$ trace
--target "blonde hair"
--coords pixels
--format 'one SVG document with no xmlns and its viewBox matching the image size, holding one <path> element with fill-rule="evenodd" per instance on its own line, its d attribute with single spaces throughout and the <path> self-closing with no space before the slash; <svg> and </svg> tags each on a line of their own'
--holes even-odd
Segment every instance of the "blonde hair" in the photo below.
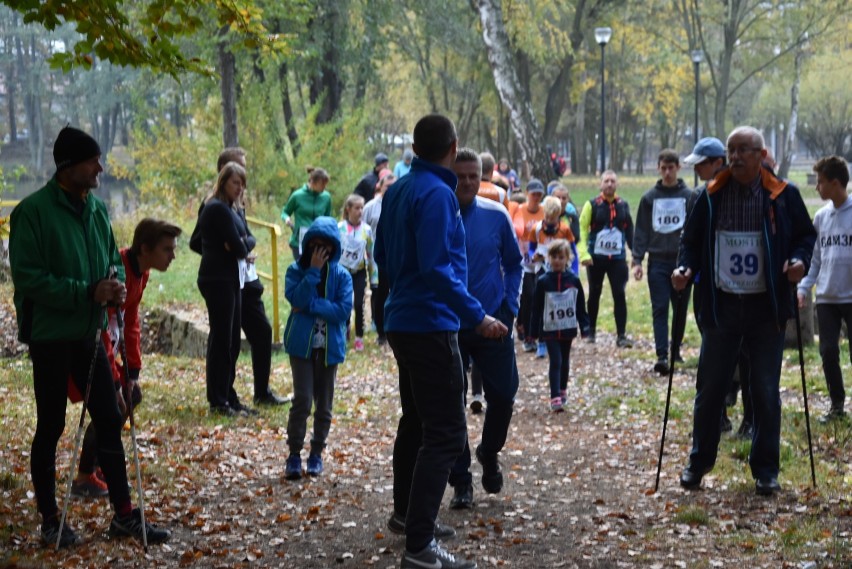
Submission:
<svg viewBox="0 0 852 569">
<path fill-rule="evenodd" d="M 547 254 L 550 259 L 557 254 L 561 254 L 565 255 L 570 263 L 572 259 L 572 251 L 569 242 L 565 239 L 556 239 L 549 244 Z"/>
<path fill-rule="evenodd" d="M 543 202 L 543 208 L 545 217 L 561 216 L 562 210 L 562 204 L 561 200 L 557 197 L 553 196 L 546 196 Z"/>
<path fill-rule="evenodd" d="M 350 194 L 346 199 L 343 206 L 342 211 L 342 218 L 346 221 L 348 221 L 348 216 L 350 208 L 360 202 L 362 206 L 364 203 L 364 199 L 361 195 L 355 194 Z"/>
<path fill-rule="evenodd" d="M 239 176 L 242 180 L 245 187 L 247 181 L 245 169 L 239 164 L 235 162 L 228 162 L 221 169 L 212 190 L 205 200 L 205 204 L 213 199 L 217 199 L 229 205 L 232 209 L 237 210 L 242 204 L 236 200 L 230 204 L 224 189 L 227 182 L 233 176 Z"/>
</svg>

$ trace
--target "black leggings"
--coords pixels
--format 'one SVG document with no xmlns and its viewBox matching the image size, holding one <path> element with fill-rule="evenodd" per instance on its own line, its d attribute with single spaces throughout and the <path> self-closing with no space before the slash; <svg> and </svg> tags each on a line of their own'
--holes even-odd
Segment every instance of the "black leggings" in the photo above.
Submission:
<svg viewBox="0 0 852 569">
<path fill-rule="evenodd" d="M 618 336 L 625 336 L 627 316 L 627 310 L 625 290 L 628 280 L 628 268 L 625 259 L 608 259 L 596 256 L 593 260 L 594 264 L 587 266 L 587 274 L 589 286 L 589 290 L 587 307 L 590 320 L 591 334 L 595 333 L 604 276 L 608 278 L 613 297 L 615 322 Z"/>
<path fill-rule="evenodd" d="M 198 286 L 207 306 L 209 322 L 209 330 L 206 359 L 207 398 L 211 407 L 223 407 L 228 405 L 237 409 L 241 406 L 233 386 L 236 372 L 236 362 L 240 348 L 241 294 L 238 281 L 199 281 Z"/>
<path fill-rule="evenodd" d="M 56 499 L 56 448 L 65 426 L 67 386 L 69 373 L 81 394 L 85 394 L 91 361 L 95 348 L 94 338 L 71 342 L 30 343 L 29 351 L 33 366 L 33 379 L 37 413 L 37 423 L 31 451 L 31 473 L 38 509 L 44 520 L 49 520 L 59 514 Z M 109 489 L 110 500 L 115 509 L 124 509 L 130 502 L 124 451 L 121 439 L 121 431 L 124 419 L 118 407 L 112 373 L 103 344 L 98 340 L 97 353 L 88 404 L 88 411 L 97 430 L 97 455 Z"/>
<path fill-rule="evenodd" d="M 384 328 L 384 305 L 389 293 L 389 284 L 383 270 L 378 269 L 378 286 L 372 290 L 371 303 L 372 316 L 376 326 L 377 336 L 382 337 L 385 335 Z"/>
<path fill-rule="evenodd" d="M 353 286 L 354 298 L 355 322 L 355 337 L 364 337 L 364 303 L 366 287 L 367 275 L 366 269 L 362 269 L 351 274 Z"/>
</svg>

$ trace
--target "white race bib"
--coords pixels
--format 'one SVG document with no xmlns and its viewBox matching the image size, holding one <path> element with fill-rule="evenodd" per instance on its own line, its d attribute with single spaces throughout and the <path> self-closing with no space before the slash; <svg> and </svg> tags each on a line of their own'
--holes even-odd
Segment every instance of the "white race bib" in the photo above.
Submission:
<svg viewBox="0 0 852 569">
<path fill-rule="evenodd" d="M 345 235 L 341 241 L 341 255 L 339 264 L 351 271 L 357 270 L 364 260 L 366 247 L 366 242 L 358 239 L 353 235 Z"/>
<path fill-rule="evenodd" d="M 594 254 L 599 255 L 612 256 L 621 254 L 623 246 L 623 234 L 618 228 L 606 228 L 601 230 L 597 234 L 594 249 Z"/>
<path fill-rule="evenodd" d="M 658 233 L 665 234 L 672 233 L 681 229 L 684 223 L 686 214 L 686 200 L 683 198 L 662 198 L 653 200 L 652 227 Z"/>
<path fill-rule="evenodd" d="M 764 246 L 762 237 L 760 232 L 745 232 L 723 231 L 716 232 L 715 257 L 716 286 L 726 292 L 737 294 L 752 294 L 761 293 L 766 291 L 764 259 Z"/>
<path fill-rule="evenodd" d="M 542 329 L 546 332 L 572 328 L 577 328 L 576 307 L 576 301 L 578 292 L 576 288 L 570 288 L 561 292 L 545 292 L 543 323 Z"/>
<path fill-rule="evenodd" d="M 245 278 L 246 282 L 252 282 L 258 279 L 258 276 L 255 262 L 247 263 L 247 269 Z"/>
<path fill-rule="evenodd" d="M 247 274 L 247 263 L 245 259 L 238 259 L 238 269 L 240 289 L 244 288 L 245 283 Z"/>
<path fill-rule="evenodd" d="M 301 227 L 299 230 L 299 236 L 298 240 L 299 244 L 299 254 L 301 257 L 301 255 L 303 251 L 303 241 L 305 236 L 309 229 L 309 227 Z"/>
</svg>

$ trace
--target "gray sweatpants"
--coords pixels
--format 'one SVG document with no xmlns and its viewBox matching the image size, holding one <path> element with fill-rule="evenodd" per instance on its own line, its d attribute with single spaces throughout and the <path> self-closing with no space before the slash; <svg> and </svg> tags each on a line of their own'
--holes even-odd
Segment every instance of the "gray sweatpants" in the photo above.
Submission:
<svg viewBox="0 0 852 569">
<path fill-rule="evenodd" d="M 287 426 L 288 444 L 291 454 L 299 454 L 303 447 L 307 429 L 307 419 L 315 401 L 314 430 L 311 442 L 311 453 L 320 455 L 325 446 L 331 423 L 333 399 L 337 365 L 325 366 L 325 349 L 314 349 L 309 360 L 291 355 L 290 360 L 293 379 L 294 393 Z"/>
</svg>

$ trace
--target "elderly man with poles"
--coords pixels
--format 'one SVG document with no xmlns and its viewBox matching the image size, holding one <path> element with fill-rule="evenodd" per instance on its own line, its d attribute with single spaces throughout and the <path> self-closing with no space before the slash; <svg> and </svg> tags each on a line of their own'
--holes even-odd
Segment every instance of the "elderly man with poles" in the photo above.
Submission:
<svg viewBox="0 0 852 569">
<path fill-rule="evenodd" d="M 699 287 L 701 318 L 704 331 L 697 375 L 691 451 L 688 464 L 680 476 L 680 485 L 688 489 L 698 489 L 704 475 L 711 471 L 716 460 L 721 431 L 719 419 L 741 344 L 749 354 L 752 364 L 751 385 L 754 410 L 754 431 L 749 461 L 758 495 L 771 495 L 779 491 L 781 403 L 779 388 L 786 322 L 793 314 L 795 285 L 806 273 L 812 254 L 816 233 L 798 189 L 761 165 L 767 152 L 762 134 L 754 127 L 742 126 L 733 130 L 727 140 L 728 168 L 720 172 L 699 195 L 683 232 L 678 265 L 671 277 L 675 290 L 683 290 L 697 272 L 701 272 Z"/>
<path fill-rule="evenodd" d="M 80 392 L 84 394 L 84 404 L 75 442 L 75 456 L 78 449 L 86 409 L 90 412 L 97 429 L 97 453 L 115 513 L 110 525 L 112 535 L 129 535 L 149 543 L 164 542 L 171 533 L 144 522 L 141 511 L 131 505 L 121 433 L 124 418 L 120 410 L 112 372 L 101 337 L 106 304 L 122 304 L 126 296 L 123 268 L 105 205 L 91 191 L 99 186 L 98 176 L 102 170 L 99 144 L 89 135 L 75 128 L 65 127 L 58 135 L 53 152 L 57 172 L 47 185 L 21 202 L 11 215 L 10 259 L 20 340 L 28 344 L 32 362 L 37 421 L 31 456 L 31 472 L 38 510 L 42 518 L 41 535 L 45 543 L 68 547 L 79 540 L 77 534 L 61 519 L 55 496 L 56 447 L 65 425 L 66 385 L 69 375 Z M 120 267 L 115 278 L 108 274 L 110 265 Z"/>
</svg>

